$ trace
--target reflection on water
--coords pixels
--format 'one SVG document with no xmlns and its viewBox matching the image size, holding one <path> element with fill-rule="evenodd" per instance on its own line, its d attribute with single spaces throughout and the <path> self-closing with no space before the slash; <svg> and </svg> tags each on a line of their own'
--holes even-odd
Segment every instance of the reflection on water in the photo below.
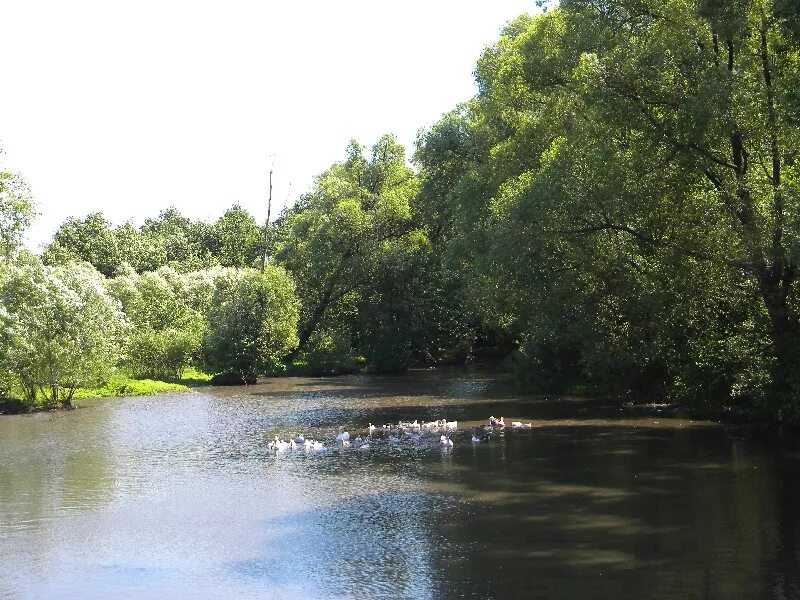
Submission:
<svg viewBox="0 0 800 600">
<path fill-rule="evenodd" d="M 332 379 L 283 379 L 245 388 L 210 389 L 190 394 L 91 402 L 75 412 L 0 418 L 0 597 L 292 597 L 639 598 L 800 598 L 800 449 L 790 439 L 761 439 L 712 424 L 670 419 L 660 406 L 627 408 L 582 400 L 519 396 L 502 378 L 459 371 L 421 372 L 402 377 L 355 376 Z M 274 434 L 332 438 L 342 423 L 354 432 L 374 423 L 412 419 L 456 418 L 462 428 L 492 415 L 535 423 L 533 431 L 511 432 L 487 445 L 472 446 L 461 433 L 450 456 L 436 447 L 375 444 L 370 452 L 274 456 L 265 447 Z"/>
</svg>

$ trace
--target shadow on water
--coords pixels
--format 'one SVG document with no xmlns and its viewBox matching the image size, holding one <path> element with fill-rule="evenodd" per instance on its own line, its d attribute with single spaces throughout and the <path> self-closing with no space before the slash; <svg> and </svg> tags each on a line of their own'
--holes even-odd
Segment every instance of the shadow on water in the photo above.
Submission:
<svg viewBox="0 0 800 600">
<path fill-rule="evenodd" d="M 0 421 L 0 552 L 6 557 L 7 573 L 0 572 L 0 586 L 25 597 L 69 595 L 86 597 L 133 596 L 257 597 L 540 598 L 800 598 L 800 450 L 797 441 L 759 438 L 713 424 L 668 418 L 658 406 L 621 407 L 601 400 L 531 396 L 518 393 L 505 378 L 482 373 L 420 372 L 404 377 L 285 378 L 243 388 L 208 388 L 195 393 L 102 403 L 69 414 Z M 370 452 L 350 450 L 321 455 L 271 455 L 266 440 L 299 432 L 329 440 L 343 424 L 355 435 L 372 423 L 444 418 L 460 420 L 452 455 L 435 446 L 375 442 Z M 488 444 L 471 445 L 465 428 L 490 415 L 535 423 L 532 431 L 508 431 Z"/>
<path fill-rule="evenodd" d="M 399 477 L 412 471 L 422 487 L 415 493 L 380 490 L 343 499 L 335 505 L 265 521 L 266 529 L 291 532 L 272 542 L 261 557 L 232 567 L 242 576 L 269 580 L 282 573 L 282 581 L 299 585 L 291 573 L 325 573 L 306 582 L 314 589 L 328 589 L 330 593 L 385 594 L 386 573 L 391 573 L 402 596 L 508 597 L 526 589 L 529 598 L 601 598 L 624 597 L 679 598 L 800 597 L 800 555 L 797 550 L 800 464 L 787 454 L 709 423 L 673 420 L 657 406 L 622 406 L 601 400 L 521 395 L 503 377 L 474 377 L 452 380 L 424 372 L 420 377 L 346 377 L 305 381 L 299 389 L 252 389 L 247 394 L 268 401 L 294 400 L 276 414 L 270 425 L 278 433 L 309 429 L 331 433 L 339 423 L 357 427 L 401 420 L 458 419 L 462 423 L 483 422 L 489 414 L 536 423 L 533 432 L 511 432 L 489 446 L 469 447 L 462 435 L 445 471 L 425 463 L 380 464 L 384 475 Z M 291 548 L 307 537 L 318 542 L 299 556 Z M 385 506 L 402 515 L 403 527 L 394 527 Z M 413 575 L 397 576 L 398 569 L 415 571 Z M 447 483 L 446 492 L 430 491 Z M 323 581 L 337 581 L 331 589 Z"/>
<path fill-rule="evenodd" d="M 532 436 L 508 434 L 501 443 L 461 447 L 445 458 L 431 448 L 420 464 L 396 464 L 379 455 L 371 458 L 369 475 L 384 480 L 412 472 L 419 483 L 418 491 L 366 490 L 328 506 L 268 519 L 261 526 L 278 534 L 257 558 L 230 565 L 235 575 L 257 582 L 278 582 L 336 595 L 503 598 L 521 595 L 533 598 L 800 598 L 796 520 L 784 510 L 799 498 L 796 484 L 776 498 L 763 481 L 790 474 L 777 472 L 766 455 L 732 457 L 725 449 L 723 430 L 625 431 L 575 427 L 567 432 L 556 426 L 537 430 Z"/>
</svg>

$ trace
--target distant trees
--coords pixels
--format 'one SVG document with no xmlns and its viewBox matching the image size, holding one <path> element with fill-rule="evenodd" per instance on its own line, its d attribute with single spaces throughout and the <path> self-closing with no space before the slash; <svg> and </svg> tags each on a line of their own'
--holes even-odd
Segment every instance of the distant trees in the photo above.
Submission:
<svg viewBox="0 0 800 600">
<path fill-rule="evenodd" d="M 103 217 L 101 213 L 95 212 L 82 219 L 72 217 L 63 223 L 55 233 L 52 241 L 45 250 L 42 257 L 45 264 L 53 266 L 73 262 L 87 262 L 91 264 L 105 276 L 112 276 L 123 261 L 122 251 L 114 232 L 111 228 L 110 223 Z"/>
<path fill-rule="evenodd" d="M 129 266 L 139 273 L 156 270 L 161 267 L 169 267 L 180 272 L 190 272 L 210 268 L 217 265 L 236 267 L 254 266 L 259 256 L 261 230 L 253 217 L 239 205 L 233 205 L 213 224 L 190 220 L 173 207 L 161 212 L 156 218 L 149 218 L 138 228 L 130 222 L 114 227 L 99 213 L 92 213 L 83 218 L 69 218 L 57 230 L 51 242 L 45 249 L 42 258 L 46 264 L 55 265 L 73 261 L 85 261 L 91 264 L 107 277 L 112 277 Z"/>
<path fill-rule="evenodd" d="M 222 266 L 239 268 L 255 266 L 260 256 L 262 230 L 251 214 L 239 205 L 235 205 L 229 209 L 214 223 L 209 232 L 212 240 L 210 245 L 212 253 Z"/>
<path fill-rule="evenodd" d="M 297 345 L 298 305 L 292 280 L 281 268 L 270 264 L 263 275 L 249 266 L 257 262 L 261 232 L 251 215 L 236 205 L 212 225 L 190 221 L 171 208 L 137 228 L 128 223 L 114 228 L 98 213 L 64 222 L 43 254 L 44 261 L 19 249 L 21 236 L 33 217 L 33 203 L 21 178 L 0 172 L 0 397 L 21 397 L 27 405 L 70 407 L 76 388 L 102 385 L 117 371 L 138 378 L 179 378 L 186 366 L 195 365 L 236 372 L 252 382 L 258 374 L 279 369 L 281 359 Z"/>
</svg>

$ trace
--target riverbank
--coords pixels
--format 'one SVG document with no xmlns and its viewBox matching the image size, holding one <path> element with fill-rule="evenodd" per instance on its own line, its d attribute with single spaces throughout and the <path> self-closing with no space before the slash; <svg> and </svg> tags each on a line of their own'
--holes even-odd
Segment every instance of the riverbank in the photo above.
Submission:
<svg viewBox="0 0 800 600">
<path fill-rule="evenodd" d="M 185 369 L 180 378 L 163 380 L 143 379 L 136 379 L 120 374 L 112 378 L 101 386 L 90 388 L 76 388 L 72 400 L 145 396 L 168 393 L 189 391 L 195 388 L 208 385 L 213 375 L 192 367 Z M 30 405 L 17 398 L 0 398 L 0 415 L 21 414 L 53 410 L 67 410 L 71 407 L 62 408 L 54 407 L 43 404 Z"/>
</svg>

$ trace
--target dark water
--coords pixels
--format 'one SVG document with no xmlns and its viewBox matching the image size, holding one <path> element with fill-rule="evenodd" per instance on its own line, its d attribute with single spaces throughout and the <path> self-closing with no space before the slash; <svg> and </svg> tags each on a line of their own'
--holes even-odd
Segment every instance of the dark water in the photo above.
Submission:
<svg viewBox="0 0 800 600">
<path fill-rule="evenodd" d="M 738 432 L 713 424 L 666 418 L 658 407 L 621 409 L 583 400 L 521 397 L 502 378 L 454 371 L 413 373 L 399 378 L 284 379 L 258 386 L 136 399 L 85 402 L 80 411 L 0 418 L 0 597 L 273 598 L 800 598 L 800 450 L 794 441 Z M 371 450 L 317 456 L 269 454 L 266 441 L 275 434 L 332 437 L 341 423 L 354 433 L 368 424 L 404 419 L 458 419 L 462 427 L 492 414 L 537 425 L 531 432 L 511 432 L 489 444 L 473 446 L 461 432 L 450 456 L 435 446 L 374 444 Z"/>
</svg>

